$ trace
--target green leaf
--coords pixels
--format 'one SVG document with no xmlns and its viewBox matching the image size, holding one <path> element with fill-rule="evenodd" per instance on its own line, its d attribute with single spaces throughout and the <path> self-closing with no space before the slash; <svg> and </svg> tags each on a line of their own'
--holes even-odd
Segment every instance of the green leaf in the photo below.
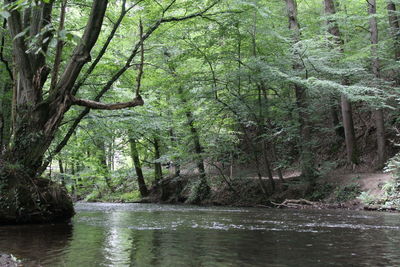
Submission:
<svg viewBox="0 0 400 267">
<path fill-rule="evenodd" d="M 11 15 L 8 11 L 0 11 L 0 16 L 4 18 L 4 19 L 8 19 Z"/>
</svg>

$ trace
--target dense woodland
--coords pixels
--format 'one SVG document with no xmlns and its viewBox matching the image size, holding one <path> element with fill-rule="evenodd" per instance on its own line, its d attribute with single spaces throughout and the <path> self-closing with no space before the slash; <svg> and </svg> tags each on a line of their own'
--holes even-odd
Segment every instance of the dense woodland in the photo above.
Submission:
<svg viewBox="0 0 400 267">
<path fill-rule="evenodd" d="M 153 199 L 195 203 L 205 203 L 213 196 L 231 193 L 232 199 L 242 194 L 262 200 L 255 202 L 269 204 L 273 195 L 284 193 L 290 186 L 289 172 L 299 173 L 293 183 L 306 185 L 303 194 L 295 197 L 317 196 L 321 189 L 320 179 L 330 171 L 338 170 L 371 172 L 384 169 L 397 173 L 400 158 L 396 157 L 399 131 L 400 41 L 400 0 L 201 0 L 117 0 L 38 0 L 32 1 L 3 0 L 0 5 L 1 25 L 0 38 L 0 222 L 51 221 L 72 216 L 73 210 L 65 188 L 77 200 L 130 201 L 153 195 Z M 396 177 L 389 188 L 393 195 L 398 195 L 399 181 Z M 254 187 L 253 191 L 239 192 L 247 186 Z"/>
</svg>

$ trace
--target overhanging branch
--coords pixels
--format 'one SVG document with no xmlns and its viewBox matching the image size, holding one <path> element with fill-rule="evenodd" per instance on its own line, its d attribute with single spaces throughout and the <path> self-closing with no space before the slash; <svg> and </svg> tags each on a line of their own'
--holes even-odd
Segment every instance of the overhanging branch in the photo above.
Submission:
<svg viewBox="0 0 400 267">
<path fill-rule="evenodd" d="M 174 17 L 164 18 L 165 10 L 164 10 L 162 18 L 153 24 L 146 32 L 147 33 L 142 34 L 140 39 L 135 45 L 130 56 L 126 61 L 125 65 L 121 69 L 115 73 L 107 83 L 100 91 L 97 95 L 94 100 L 93 106 L 96 106 L 101 98 L 112 86 L 119 78 L 121 76 L 132 66 L 131 63 L 138 53 L 139 49 L 143 48 L 143 44 L 150 36 L 161 24 L 171 22 L 178 22 L 197 17 L 201 17 L 203 15 L 218 3 L 221 0 L 217 0 L 212 4 L 205 9 L 199 12 L 193 13 L 186 16 L 178 17 Z M 91 108 L 88 106 L 82 105 L 86 107 L 76 118 L 68 130 L 62 141 L 57 145 L 55 149 L 47 158 L 41 167 L 38 172 L 41 173 L 46 169 L 48 165 L 51 161 L 54 155 L 60 152 L 67 143 L 75 131 L 75 130 L 83 118 L 90 112 Z M 72 93 L 76 93 L 79 88 L 88 77 L 90 73 L 86 72 L 82 80 L 83 81 L 81 85 L 79 81 L 72 91 Z M 116 104 L 132 105 L 134 101 L 123 103 L 118 103 Z M 141 75 L 139 71 L 138 77 L 141 79 L 142 73 Z M 137 91 L 140 90 L 140 86 L 138 83 Z M 142 49 L 141 53 L 144 53 L 144 49 Z M 175 0 L 170 3 L 175 3 Z M 166 8 L 169 9 L 171 5 Z M 137 94 L 136 101 L 137 101 L 138 96 Z M 94 65 L 92 70 L 94 69 L 95 65 Z M 140 105 L 136 103 L 136 106 Z M 102 58 L 100 56 L 99 60 Z M 105 106 L 99 105 L 103 107 Z"/>
<path fill-rule="evenodd" d="M 70 99 L 73 105 L 77 105 L 86 107 L 90 109 L 111 110 L 115 110 L 133 107 L 139 106 L 143 106 L 144 102 L 140 95 L 131 101 L 127 102 L 123 102 L 117 103 L 108 104 L 90 100 L 86 100 L 77 98 L 76 97 L 71 95 Z"/>
</svg>

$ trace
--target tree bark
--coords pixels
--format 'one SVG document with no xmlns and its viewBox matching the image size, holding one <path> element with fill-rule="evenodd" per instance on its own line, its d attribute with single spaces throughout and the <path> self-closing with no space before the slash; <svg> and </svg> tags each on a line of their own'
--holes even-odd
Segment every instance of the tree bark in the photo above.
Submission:
<svg viewBox="0 0 400 267">
<path fill-rule="evenodd" d="M 155 180 L 157 181 L 162 179 L 163 177 L 162 170 L 162 166 L 160 161 L 159 163 L 160 156 L 161 158 L 160 147 L 160 142 L 158 138 L 159 137 L 154 137 L 153 141 L 154 151 L 155 163 L 154 161 Z"/>
<path fill-rule="evenodd" d="M 63 164 L 61 159 L 58 159 L 59 166 L 59 170 L 61 181 L 61 183 L 64 187 L 65 185 L 65 176 Z"/>
<path fill-rule="evenodd" d="M 396 5 L 393 1 L 389 0 L 387 0 L 387 6 L 388 14 L 389 24 L 391 28 L 391 32 L 394 40 L 394 46 L 395 60 L 398 61 L 400 60 L 400 18 L 397 10 Z"/>
<path fill-rule="evenodd" d="M 308 105 L 307 94 L 305 88 L 298 84 L 294 84 L 294 88 L 299 118 L 299 128 L 300 138 L 299 142 L 300 152 L 301 169 L 302 175 L 309 180 L 312 187 L 315 182 L 316 173 L 314 165 L 315 165 L 315 159 L 312 151 L 311 128 L 310 118 L 308 112 L 307 113 Z M 299 23 L 297 19 L 297 4 L 295 0 L 285 0 L 286 4 L 287 11 L 289 23 L 289 28 L 292 32 L 292 38 L 294 44 L 300 41 L 301 36 Z M 303 67 L 295 58 L 293 61 L 293 69 L 296 71 L 302 71 Z"/>
<path fill-rule="evenodd" d="M 53 0 L 48 3 L 41 1 L 37 4 L 26 7 L 24 17 L 19 9 L 9 10 L 8 26 L 13 42 L 13 52 L 15 71 L 14 79 L 16 84 L 13 99 L 13 130 L 11 142 L 0 163 L 0 179 L 3 186 L 0 189 L 0 222 L 14 223 L 19 222 L 45 222 L 69 219 L 74 213 L 72 203 L 65 189 L 50 181 L 36 178 L 38 169 L 41 164 L 43 156 L 50 145 L 65 113 L 71 107 L 71 102 L 68 96 L 76 79 L 84 65 L 90 58 L 90 52 L 98 38 L 107 6 L 108 0 L 95 0 L 81 41 L 75 50 L 56 88 L 47 99 L 43 99 L 42 90 L 49 73 L 44 54 L 52 37 L 52 31 L 45 32 L 39 39 L 36 45 L 40 47 L 41 53 L 36 53 L 28 49 L 23 33 L 26 28 L 30 36 L 34 36 L 51 23 Z M 15 0 L 5 0 L 6 4 L 14 4 Z"/>
<path fill-rule="evenodd" d="M 368 8 L 368 12 L 370 16 L 369 22 L 370 26 L 371 42 L 371 55 L 372 59 L 371 63 L 372 71 L 374 75 L 377 79 L 380 79 L 380 62 L 378 54 L 378 27 L 376 15 L 376 0 L 367 1 Z M 374 112 L 376 130 L 377 146 L 378 164 L 377 168 L 381 168 L 384 166 L 386 159 L 385 136 L 384 121 L 384 115 L 382 109 L 375 109 Z"/>
<path fill-rule="evenodd" d="M 141 164 L 135 138 L 133 138 L 130 134 L 129 140 L 131 156 L 133 161 L 137 178 L 138 185 L 141 196 L 144 197 L 148 196 L 148 191 L 144 178 Z"/>
<path fill-rule="evenodd" d="M 100 137 L 96 142 L 96 147 L 97 145 L 98 151 L 97 155 L 99 166 L 99 173 L 103 175 L 107 186 L 111 191 L 112 193 L 114 190 L 111 182 L 110 175 L 110 171 L 109 166 L 107 163 L 107 158 L 106 143 L 104 138 Z"/>
<path fill-rule="evenodd" d="M 347 153 L 347 159 L 348 163 L 353 164 L 358 164 L 358 153 L 355 135 L 355 133 L 352 112 L 352 106 L 346 95 L 342 94 L 341 97 L 341 108 L 343 120 L 343 124 L 345 136 L 346 149 Z M 334 37 L 334 41 L 340 48 L 340 52 L 343 53 L 343 42 L 341 38 L 340 30 L 335 19 L 328 18 L 327 22 L 328 26 L 328 32 Z M 326 15 L 331 16 L 336 15 L 335 0 L 324 0 L 325 12 Z M 343 85 L 347 83 L 346 79 L 342 81 Z"/>
</svg>

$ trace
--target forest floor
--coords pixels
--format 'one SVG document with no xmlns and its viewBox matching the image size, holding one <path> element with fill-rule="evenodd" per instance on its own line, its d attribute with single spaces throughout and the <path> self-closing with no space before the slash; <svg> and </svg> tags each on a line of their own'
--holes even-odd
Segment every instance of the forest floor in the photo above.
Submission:
<svg viewBox="0 0 400 267">
<path fill-rule="evenodd" d="M 263 176 L 263 181 L 269 190 L 269 195 L 268 197 L 262 192 L 259 179 L 249 173 L 239 178 L 230 179 L 226 176 L 224 182 L 216 176 L 209 178 L 211 186 L 211 191 L 210 195 L 197 204 L 210 205 L 251 206 L 275 206 L 279 208 L 287 207 L 294 208 L 317 208 L 321 209 L 326 208 L 386 210 L 396 210 L 396 208 L 390 206 L 384 205 L 388 201 L 387 186 L 392 180 L 392 175 L 388 173 L 355 171 L 343 169 L 337 169 L 320 176 L 317 180 L 316 185 L 311 191 L 308 185 L 299 175 L 299 172 L 294 170 L 285 172 L 283 181 L 279 180 L 276 176 L 274 180 L 276 188 L 272 194 L 272 188 L 268 179 Z M 166 182 L 162 190 L 156 186 L 152 188 L 150 197 L 144 200 L 150 202 L 158 202 L 171 203 L 190 202 L 191 197 L 190 195 L 194 186 L 190 184 L 193 177 L 183 177 L 182 180 L 188 180 L 177 182 L 177 177 Z M 176 183 L 184 190 L 176 190 Z"/>
<path fill-rule="evenodd" d="M 391 173 L 375 172 L 356 172 L 343 169 L 337 169 L 319 177 L 315 187 L 310 194 L 307 184 L 303 182 L 299 175 L 299 171 L 291 171 L 284 173 L 284 179 L 283 183 L 275 176 L 276 187 L 275 191 L 269 199 L 274 205 L 280 208 L 284 207 L 299 208 L 335 208 L 350 209 L 395 210 L 395 208 L 390 206 L 383 206 L 387 199 L 386 186 L 392 179 Z M 229 205 L 229 203 L 240 206 L 261 206 L 266 202 L 261 193 L 259 189 L 259 183 L 257 177 L 250 176 L 238 183 L 232 183 L 230 187 L 214 188 L 213 193 L 209 201 L 213 204 L 220 205 Z M 269 183 L 265 177 L 262 181 Z M 232 186 L 236 192 L 232 193 Z"/>
<path fill-rule="evenodd" d="M 275 190 L 272 189 L 269 179 L 263 177 L 263 182 L 269 191 L 267 196 L 262 192 L 259 179 L 254 174 L 254 170 L 242 170 L 231 178 L 226 174 L 223 180 L 220 174 L 208 175 L 211 192 L 205 197 L 198 198 L 194 193 L 198 179 L 197 175 L 186 173 L 179 177 L 166 178 L 151 186 L 149 196 L 140 200 L 138 192 L 130 193 L 123 193 L 115 192 L 109 194 L 105 192 L 99 195 L 94 195 L 94 199 L 87 199 L 87 201 L 114 202 L 138 202 L 147 203 L 190 204 L 257 207 L 276 207 L 332 209 L 351 209 L 390 210 L 400 209 L 400 204 L 392 208 L 390 197 L 387 192 L 388 186 L 393 179 L 391 174 L 363 169 L 355 170 L 342 169 L 331 170 L 320 175 L 316 182 L 316 186 L 311 190 L 298 171 L 292 170 L 284 172 L 283 182 L 275 176 Z M 395 203 L 400 203 L 400 199 L 396 199 Z"/>
</svg>

